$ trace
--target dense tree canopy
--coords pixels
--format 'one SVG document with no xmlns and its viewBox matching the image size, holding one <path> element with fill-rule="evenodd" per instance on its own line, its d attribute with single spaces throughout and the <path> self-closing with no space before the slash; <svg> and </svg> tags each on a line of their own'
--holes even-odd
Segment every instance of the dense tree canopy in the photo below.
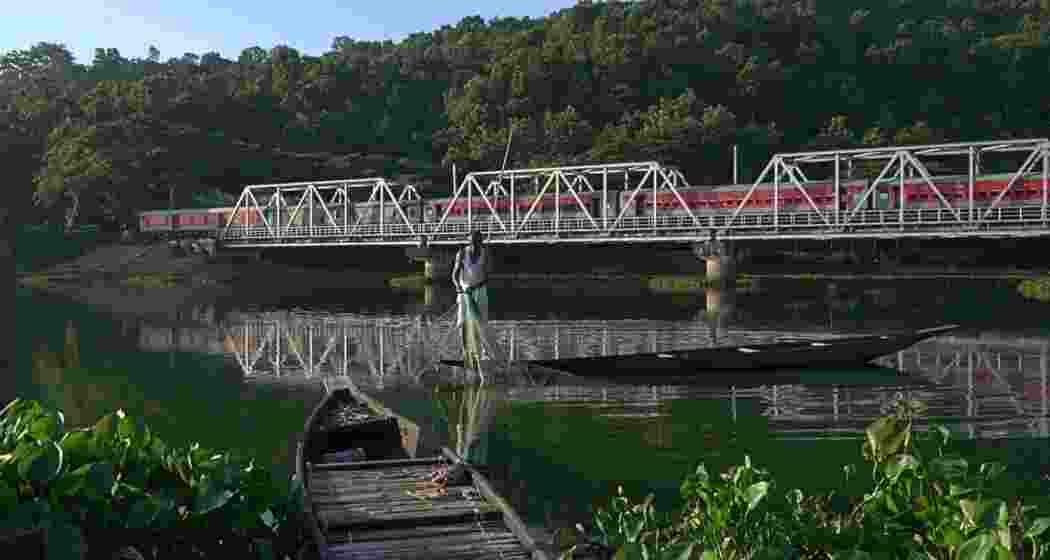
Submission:
<svg viewBox="0 0 1050 560">
<path fill-rule="evenodd" d="M 203 193 L 235 192 L 247 183 L 384 175 L 412 179 L 432 193 L 447 192 L 450 163 L 471 171 L 501 167 L 509 132 L 514 131 L 508 166 L 652 159 L 680 166 L 692 183 L 726 182 L 730 179 L 729 146 L 741 145 L 743 177 L 752 177 L 774 150 L 1045 135 L 1050 99 L 1043 84 L 1049 58 L 1050 0 L 645 0 L 633 2 L 583 1 L 543 19 L 466 17 L 456 25 L 411 35 L 399 43 L 358 41 L 340 36 L 321 57 L 306 56 L 289 47 L 247 48 L 232 62 L 215 53 L 187 54 L 161 62 L 161 52 L 151 47 L 146 58 L 126 58 L 114 48 L 99 48 L 89 65 L 77 64 L 64 46 L 47 42 L 0 56 L 0 144 L 13 197 L 36 207 L 39 218 L 91 221 L 107 216 L 121 219 L 142 208 L 191 204 Z"/>
</svg>

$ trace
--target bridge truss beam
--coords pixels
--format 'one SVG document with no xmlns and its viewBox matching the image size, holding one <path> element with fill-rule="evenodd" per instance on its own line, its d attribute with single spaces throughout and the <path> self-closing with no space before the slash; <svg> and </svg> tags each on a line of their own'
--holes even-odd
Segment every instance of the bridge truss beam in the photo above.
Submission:
<svg viewBox="0 0 1050 560">
<path fill-rule="evenodd" d="M 1036 218 L 1046 224 L 1050 205 L 1050 142 L 1045 138 L 1033 139 L 848 149 L 785 153 L 774 155 L 734 211 L 725 227 L 732 227 L 758 188 L 772 177 L 774 202 L 771 211 L 771 226 L 774 231 L 780 227 L 780 204 L 782 188 L 798 190 L 820 220 L 831 230 L 868 225 L 868 213 L 861 210 L 877 188 L 892 181 L 896 182 L 899 203 L 897 225 L 902 230 L 909 226 L 904 194 L 905 182 L 917 175 L 939 201 L 938 221 L 977 229 L 999 208 L 1006 195 L 1037 169 L 1041 171 L 1042 195 Z M 1026 154 L 1024 161 L 1014 169 L 1008 183 L 985 209 L 975 209 L 974 187 L 983 160 L 1005 154 Z M 931 161 L 943 162 L 946 158 L 965 162 L 967 171 L 967 194 L 964 200 L 965 210 L 951 204 L 929 170 Z M 846 167 L 847 181 L 852 180 L 854 162 L 884 161 L 875 180 L 870 182 L 860 198 L 851 206 L 842 206 L 843 184 L 842 170 Z M 831 177 L 827 182 L 833 186 L 834 209 L 819 209 L 801 183 L 810 181 L 801 168 L 805 165 L 811 168 L 825 163 L 823 171 Z M 832 166 L 829 174 L 826 163 Z"/>
<path fill-rule="evenodd" d="M 653 162 L 642 162 L 471 172 L 456 186 L 436 219 L 409 220 L 402 206 L 409 201 L 420 201 L 419 193 L 409 184 L 396 193 L 392 182 L 382 178 L 246 186 L 235 208 L 256 212 L 263 225 L 233 226 L 232 216 L 220 236 L 227 245 L 248 247 L 377 245 L 459 244 L 470 230 L 486 231 L 490 242 L 499 244 L 699 242 L 716 236 L 741 240 L 792 239 L 1018 237 L 1050 235 L 1050 141 L 1044 138 L 785 153 L 774 155 L 735 208 L 698 210 L 687 205 L 680 189 L 691 186 L 679 170 Z M 975 201 L 975 185 L 983 163 L 997 157 L 1011 163 L 1020 157 L 1025 158 L 988 204 Z M 942 188 L 945 179 L 930 172 L 934 165 L 949 162 L 966 167 L 965 188 L 962 199 Z M 852 181 L 855 163 L 881 163 L 875 181 L 867 181 L 857 200 L 844 200 L 846 182 Z M 1004 206 L 1004 199 L 1036 172 L 1041 172 L 1041 202 Z M 365 213 L 350 219 L 355 210 L 350 194 L 353 189 L 370 189 L 368 202 L 379 206 L 377 223 L 365 223 Z M 937 201 L 936 207 L 907 205 L 904 184 L 920 180 Z M 833 186 L 833 207 L 817 204 L 810 192 L 810 175 L 829 177 L 818 181 Z M 897 209 L 868 209 L 864 206 L 877 192 L 896 192 Z M 559 202 L 542 217 L 538 211 L 546 196 L 570 197 L 571 217 Z M 772 182 L 772 208 L 747 208 L 760 188 L 767 189 Z M 781 202 L 788 191 L 797 191 L 805 201 L 804 209 L 783 209 Z M 642 192 L 649 194 L 647 216 L 632 212 Z M 667 211 L 657 212 L 657 194 L 670 193 Z M 282 224 L 282 212 L 275 212 L 272 224 L 265 212 L 294 208 Z M 628 194 L 617 207 L 613 203 L 620 192 Z M 453 216 L 465 202 L 464 216 Z M 394 209 L 392 219 L 386 217 L 388 207 Z M 306 224 L 292 223 L 304 215 Z"/>
<path fill-rule="evenodd" d="M 410 184 L 402 186 L 381 177 L 326 181 L 252 185 L 245 187 L 223 229 L 220 238 L 228 238 L 236 217 L 244 210 L 256 214 L 264 225 L 267 239 L 277 242 L 290 237 L 330 235 L 335 231 L 349 236 L 361 229 L 362 221 L 368 216 L 360 213 L 350 223 L 350 217 L 355 211 L 352 193 L 367 190 L 369 194 L 365 204 L 378 206 L 379 231 L 384 231 L 385 207 L 395 208 L 402 227 L 406 227 L 411 235 L 415 235 L 415 224 L 404 213 L 403 203 L 421 200 L 416 188 Z M 341 222 L 334 217 L 331 209 L 341 206 Z M 290 208 L 292 209 L 282 228 L 281 215 Z M 304 225 L 293 223 L 302 216 L 306 217 Z M 244 231 L 252 228 L 243 226 L 234 230 Z M 268 213 L 275 219 L 271 224 Z"/>
</svg>

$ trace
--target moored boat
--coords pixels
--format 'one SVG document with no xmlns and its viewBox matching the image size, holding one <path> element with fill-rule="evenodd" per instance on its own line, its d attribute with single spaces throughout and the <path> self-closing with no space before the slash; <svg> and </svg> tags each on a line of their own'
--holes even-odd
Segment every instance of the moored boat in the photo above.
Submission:
<svg viewBox="0 0 1050 560">
<path fill-rule="evenodd" d="M 880 357 L 903 350 L 923 340 L 957 329 L 958 325 L 946 325 L 932 328 L 896 333 L 850 336 L 828 339 L 800 339 L 764 344 L 729 346 L 622 355 L 522 361 L 522 365 L 570 373 L 576 375 L 608 378 L 656 376 L 686 376 L 698 373 L 716 371 L 793 369 L 856 366 L 869 363 Z M 462 361 L 443 359 L 442 364 L 462 367 Z"/>
<path fill-rule="evenodd" d="M 519 517 L 475 467 L 446 448 L 435 457 L 410 457 L 403 442 L 403 431 L 390 411 L 354 388 L 343 388 L 330 392 L 309 417 L 296 456 L 296 472 L 303 483 L 306 529 L 321 559 L 358 558 L 505 558 L 546 560 L 546 554 L 536 546 Z"/>
</svg>

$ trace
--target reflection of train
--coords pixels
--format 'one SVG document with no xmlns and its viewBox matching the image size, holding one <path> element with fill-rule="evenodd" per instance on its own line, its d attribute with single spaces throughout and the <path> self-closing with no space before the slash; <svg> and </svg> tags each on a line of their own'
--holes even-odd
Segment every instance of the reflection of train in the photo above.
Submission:
<svg viewBox="0 0 1050 560">
<path fill-rule="evenodd" d="M 696 214 L 733 211 L 748 197 L 742 212 L 767 212 L 774 207 L 774 184 L 762 183 L 753 189 L 750 184 L 709 187 L 680 187 L 678 195 L 666 189 L 655 194 L 645 185 L 635 194 L 633 187 L 611 189 L 604 209 L 601 191 L 579 191 L 575 194 L 545 194 L 532 210 L 535 195 L 505 196 L 473 197 L 469 202 L 469 213 L 482 220 L 491 215 L 489 205 L 503 217 L 513 208 L 520 221 L 531 209 L 535 218 L 570 218 L 584 216 L 580 206 L 597 219 L 605 212 L 611 220 L 618 216 L 637 217 L 686 215 L 683 204 Z M 147 233 L 182 234 L 215 234 L 226 225 L 234 208 L 144 212 L 140 214 L 140 230 Z M 900 209 L 901 193 L 899 179 L 885 179 L 867 196 L 871 179 L 842 181 L 839 199 L 840 209 L 851 210 L 863 201 L 863 210 Z M 804 193 L 792 182 L 781 182 L 776 198 L 778 210 L 787 213 L 812 211 L 811 203 L 823 211 L 835 207 L 834 185 L 831 180 L 802 182 Z M 468 214 L 468 200 L 462 196 L 458 199 L 438 198 L 400 202 L 400 210 L 412 223 L 435 223 L 447 213 L 450 222 L 464 221 Z M 314 225 L 328 222 L 376 224 L 380 222 L 380 203 L 360 202 L 349 205 L 350 216 L 344 216 L 344 205 L 338 204 L 313 209 Z M 1043 196 L 1041 176 L 1033 174 L 1018 181 L 1000 201 L 1000 207 L 1040 204 Z M 940 198 L 923 179 L 909 178 L 904 181 L 903 200 L 906 209 L 935 209 L 943 206 Z M 947 203 L 956 208 L 968 208 L 969 182 L 966 176 L 933 177 L 933 182 Z M 989 207 L 1011 180 L 1012 174 L 978 176 L 974 183 L 974 207 Z M 307 208 L 292 212 L 293 201 L 289 201 L 278 217 L 272 208 L 263 212 L 272 225 L 278 218 L 282 226 L 301 226 L 309 223 Z M 264 223 L 255 209 L 241 207 L 233 224 L 245 226 L 260 226 Z M 397 203 L 385 202 L 382 211 L 384 223 L 402 223 Z"/>
</svg>

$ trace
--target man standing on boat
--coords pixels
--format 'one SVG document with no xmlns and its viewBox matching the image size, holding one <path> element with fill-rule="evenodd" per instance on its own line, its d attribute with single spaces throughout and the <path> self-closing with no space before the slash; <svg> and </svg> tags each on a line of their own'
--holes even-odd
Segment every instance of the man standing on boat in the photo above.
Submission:
<svg viewBox="0 0 1050 560">
<path fill-rule="evenodd" d="M 479 370 L 481 357 L 484 353 L 483 324 L 487 321 L 488 309 L 487 281 L 491 267 L 491 257 L 489 249 L 484 245 L 481 232 L 475 229 L 469 236 L 469 244 L 459 250 L 456 254 L 452 277 L 458 296 L 457 326 L 461 329 L 464 352 L 464 366 L 470 369 Z"/>
</svg>

